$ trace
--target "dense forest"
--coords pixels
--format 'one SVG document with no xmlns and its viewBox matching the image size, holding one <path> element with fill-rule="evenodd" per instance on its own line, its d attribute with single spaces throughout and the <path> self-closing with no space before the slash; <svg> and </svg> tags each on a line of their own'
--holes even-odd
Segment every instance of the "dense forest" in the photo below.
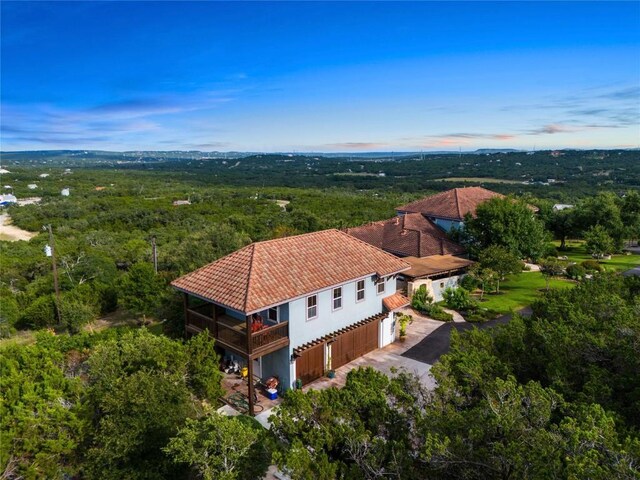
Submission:
<svg viewBox="0 0 640 480">
<path fill-rule="evenodd" d="M 537 261 L 554 273 L 552 260 L 560 253 L 550 241 L 582 238 L 595 259 L 620 250 L 628 240 L 640 238 L 640 164 L 638 151 L 564 151 L 419 155 L 393 158 L 331 157 L 283 155 L 119 154 L 104 152 L 42 152 L 38 154 L 3 154 L 2 186 L 19 198 L 38 197 L 39 201 L 6 209 L 15 226 L 38 234 L 28 241 L 0 241 L 0 327 L 1 437 L 0 464 L 6 478 L 259 478 L 273 461 L 296 478 L 635 478 L 639 475 L 638 346 L 640 342 L 640 288 L 637 279 L 602 273 L 580 282 L 572 290 L 550 291 L 535 304 L 532 318 L 517 318 L 494 333 L 476 331 L 454 338 L 452 351 L 433 368 L 439 388 L 425 392 L 411 375 L 401 374 L 391 379 L 371 370 L 353 371 L 344 390 L 289 394 L 268 433 L 249 418 L 229 419 L 213 414 L 220 394 L 220 375 L 212 341 L 204 337 L 182 340 L 182 302 L 167 285 L 172 279 L 254 241 L 331 228 L 341 228 L 392 217 L 398 205 L 453 186 L 481 185 L 519 200 L 489 202 L 458 236 L 483 268 L 476 277 L 498 270 L 508 256 Z M 115 314 L 136 321 L 94 332 L 95 321 Z M 53 239 L 61 296 L 55 296 L 52 260 L 44 252 Z M 571 203 L 575 208 L 554 211 L 554 203 Z M 157 248 L 157 275 L 153 263 L 153 242 Z M 527 204 L 539 207 L 533 219 Z M 150 331 L 136 324 L 152 324 Z"/>
</svg>

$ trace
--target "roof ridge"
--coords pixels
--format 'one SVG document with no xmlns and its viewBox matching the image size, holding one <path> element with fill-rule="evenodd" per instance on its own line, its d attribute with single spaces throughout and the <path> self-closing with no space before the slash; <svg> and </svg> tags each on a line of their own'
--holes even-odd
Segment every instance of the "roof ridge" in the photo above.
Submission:
<svg viewBox="0 0 640 480">
<path fill-rule="evenodd" d="M 456 209 L 458 213 L 459 218 L 463 218 L 462 214 L 460 210 L 460 203 L 458 195 L 458 188 L 455 188 L 454 191 L 456 205 Z"/>
<path fill-rule="evenodd" d="M 247 282 L 245 293 L 244 310 L 246 312 L 248 311 L 247 306 L 250 296 L 250 288 L 253 269 L 253 262 L 256 250 L 255 245 L 261 242 L 256 242 L 250 245 L 253 247 L 251 254 L 248 271 Z"/>
</svg>

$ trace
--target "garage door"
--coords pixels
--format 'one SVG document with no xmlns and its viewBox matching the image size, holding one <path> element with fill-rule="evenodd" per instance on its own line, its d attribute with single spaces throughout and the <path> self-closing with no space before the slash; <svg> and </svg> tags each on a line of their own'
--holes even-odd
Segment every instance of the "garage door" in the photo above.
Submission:
<svg viewBox="0 0 640 480">
<path fill-rule="evenodd" d="M 332 368 L 338 368 L 365 354 L 378 348 L 378 337 L 379 321 L 375 320 L 346 332 L 336 337 L 335 341 L 331 345 L 331 358 Z"/>
<path fill-rule="evenodd" d="M 324 373 L 324 368 L 325 364 L 324 359 L 324 348 L 325 344 L 322 343 L 318 345 L 304 350 L 296 360 L 296 377 L 302 380 L 303 385 L 321 377 Z"/>
</svg>

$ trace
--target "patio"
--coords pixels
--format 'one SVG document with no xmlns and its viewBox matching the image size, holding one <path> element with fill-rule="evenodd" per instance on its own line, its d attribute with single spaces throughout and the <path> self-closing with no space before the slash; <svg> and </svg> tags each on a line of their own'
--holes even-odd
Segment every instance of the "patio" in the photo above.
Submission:
<svg viewBox="0 0 640 480">
<path fill-rule="evenodd" d="M 222 386 L 225 393 L 222 400 L 225 404 L 230 406 L 235 410 L 243 414 L 248 414 L 248 385 L 247 380 L 242 378 L 240 375 L 223 373 Z M 280 397 L 274 400 L 270 400 L 266 395 L 265 388 L 258 385 L 255 389 L 257 400 L 254 406 L 256 415 L 271 409 L 283 401 Z"/>
</svg>

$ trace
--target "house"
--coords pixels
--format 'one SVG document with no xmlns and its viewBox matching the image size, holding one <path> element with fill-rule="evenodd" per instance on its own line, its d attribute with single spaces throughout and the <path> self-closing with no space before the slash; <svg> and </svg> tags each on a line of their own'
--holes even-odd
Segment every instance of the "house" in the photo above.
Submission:
<svg viewBox="0 0 640 480">
<path fill-rule="evenodd" d="M 478 205 L 492 198 L 504 198 L 504 195 L 486 189 L 481 187 L 465 187 L 463 188 L 456 188 L 433 195 L 424 198 L 396 208 L 398 214 L 403 215 L 409 213 L 420 213 L 444 230 L 449 231 L 454 228 L 461 228 L 466 214 L 474 215 Z"/>
<path fill-rule="evenodd" d="M 395 255 L 401 257 L 427 257 L 433 255 L 465 255 L 466 249 L 450 240 L 444 231 L 433 222 L 419 213 L 410 213 L 382 221 L 370 223 L 362 226 L 346 228 L 345 232 L 361 240 Z"/>
<path fill-rule="evenodd" d="M 337 368 L 364 354 L 393 342 L 395 335 L 394 311 L 408 304 L 408 299 L 395 291 L 396 276 L 411 267 L 402 260 L 339 230 L 326 230 L 312 233 L 253 243 L 172 282 L 172 286 L 184 294 L 185 326 L 187 335 L 207 330 L 216 340 L 216 345 L 223 356 L 236 359 L 248 366 L 249 378 L 277 376 L 284 388 L 290 388 L 298 383 L 306 384 L 322 376 L 326 370 Z M 249 382 L 249 411 L 253 413 L 253 382 Z"/>
<path fill-rule="evenodd" d="M 568 209 L 571 209 L 575 206 L 571 204 L 554 204 L 553 206 L 553 210 L 556 211 L 560 211 Z"/>
<path fill-rule="evenodd" d="M 0 207 L 4 207 L 12 205 L 17 203 L 17 199 L 14 195 L 10 194 L 0 194 Z"/>
<path fill-rule="evenodd" d="M 411 265 L 411 269 L 400 274 L 398 278 L 398 288 L 406 291 L 409 297 L 420 285 L 425 285 L 430 295 L 437 301 L 443 300 L 442 292 L 447 288 L 456 288 L 460 279 L 474 262 L 462 257 L 466 255 L 465 248 L 450 240 L 442 229 L 420 213 L 408 213 L 394 218 L 357 227 L 344 229 L 347 233 L 361 240 L 402 258 Z"/>
</svg>

